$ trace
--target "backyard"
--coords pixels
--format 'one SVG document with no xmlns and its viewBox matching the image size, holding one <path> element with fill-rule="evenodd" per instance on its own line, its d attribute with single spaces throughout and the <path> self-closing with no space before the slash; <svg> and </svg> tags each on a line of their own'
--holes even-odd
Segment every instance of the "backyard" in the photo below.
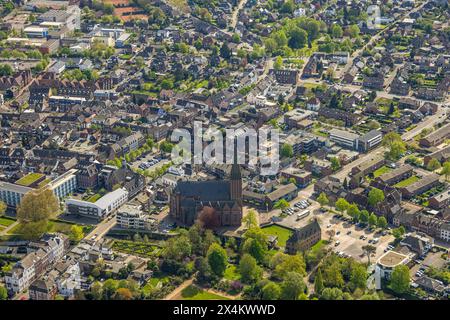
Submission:
<svg viewBox="0 0 450 320">
<path fill-rule="evenodd" d="M 374 179 L 375 178 L 376 178 L 382 175 L 391 171 L 391 169 L 386 166 L 383 166 L 373 172 Z"/>
<path fill-rule="evenodd" d="M 159 248 L 153 244 L 145 242 L 137 242 L 126 240 L 115 240 L 112 248 L 117 251 L 129 254 L 140 256 L 147 258 L 155 256 L 159 252 Z"/>
<path fill-rule="evenodd" d="M 223 296 L 221 296 L 217 294 L 206 291 L 194 285 L 191 285 L 182 290 L 181 294 L 182 300 L 229 300 L 229 299 Z"/>
<path fill-rule="evenodd" d="M 414 183 L 419 180 L 419 177 L 415 176 L 412 176 L 406 179 L 401 181 L 394 185 L 394 187 L 399 188 L 407 187 L 408 186 Z"/>
</svg>

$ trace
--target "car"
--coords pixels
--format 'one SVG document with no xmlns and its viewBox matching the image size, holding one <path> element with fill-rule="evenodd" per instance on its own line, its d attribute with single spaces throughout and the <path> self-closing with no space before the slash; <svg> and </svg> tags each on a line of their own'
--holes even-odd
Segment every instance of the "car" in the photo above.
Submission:
<svg viewBox="0 0 450 320">
<path fill-rule="evenodd" d="M 352 231 L 349 231 L 348 230 L 347 235 L 351 235 Z"/>
<path fill-rule="evenodd" d="M 327 228 L 329 228 L 333 225 L 329 224 L 328 223 Z"/>
<path fill-rule="evenodd" d="M 340 231 L 338 231 L 337 230 L 336 235 L 339 235 L 340 233 Z"/>
<path fill-rule="evenodd" d="M 296 209 L 295 207 L 294 212 L 299 212 L 300 211 L 297 207 Z"/>
<path fill-rule="evenodd" d="M 365 235 L 362 235 L 358 238 L 361 240 L 363 240 L 364 236 Z"/>
<path fill-rule="evenodd" d="M 340 242 L 341 241 L 336 241 L 335 243 L 335 247 L 339 246 Z"/>
</svg>

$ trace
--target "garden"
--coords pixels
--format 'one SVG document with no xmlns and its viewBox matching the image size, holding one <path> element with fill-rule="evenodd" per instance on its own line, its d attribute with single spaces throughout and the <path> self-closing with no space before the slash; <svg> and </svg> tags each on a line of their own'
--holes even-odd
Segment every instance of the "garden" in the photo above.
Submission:
<svg viewBox="0 0 450 320">
<path fill-rule="evenodd" d="M 150 243 L 144 242 L 138 242 L 126 240 L 115 240 L 112 248 L 116 251 L 134 255 L 141 256 L 147 258 L 153 257 L 157 255 L 160 249 L 155 245 Z"/>
<path fill-rule="evenodd" d="M 272 236 L 277 236 L 278 245 L 282 247 L 285 247 L 287 241 L 292 234 L 293 233 L 290 229 L 277 225 L 272 225 L 270 226 L 261 228 L 263 232 L 267 235 Z"/>
</svg>

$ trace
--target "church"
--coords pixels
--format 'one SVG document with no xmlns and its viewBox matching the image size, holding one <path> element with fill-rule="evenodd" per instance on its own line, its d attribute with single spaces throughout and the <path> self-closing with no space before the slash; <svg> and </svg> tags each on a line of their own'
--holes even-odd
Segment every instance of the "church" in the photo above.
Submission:
<svg viewBox="0 0 450 320">
<path fill-rule="evenodd" d="M 229 180 L 191 181 L 179 181 L 177 185 L 172 192 L 170 199 L 170 216 L 188 226 L 194 224 L 197 219 L 200 212 L 206 208 L 211 208 L 217 220 L 217 227 L 232 226 L 240 226 L 243 214 L 242 197 L 242 179 L 240 167 L 237 163 L 232 165 Z"/>
</svg>

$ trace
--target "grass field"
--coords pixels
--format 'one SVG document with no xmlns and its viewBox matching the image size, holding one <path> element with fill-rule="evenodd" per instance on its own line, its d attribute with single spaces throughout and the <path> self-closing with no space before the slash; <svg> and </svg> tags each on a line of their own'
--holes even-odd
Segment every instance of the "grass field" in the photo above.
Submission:
<svg viewBox="0 0 450 320">
<path fill-rule="evenodd" d="M 15 221 L 14 219 L 5 217 L 0 217 L 0 225 L 6 227 L 7 227 L 14 223 Z"/>
<path fill-rule="evenodd" d="M 374 178 L 376 178 L 382 175 L 391 171 L 391 169 L 385 166 L 383 166 L 373 172 Z"/>
<path fill-rule="evenodd" d="M 419 180 L 419 177 L 415 176 L 412 176 L 406 179 L 401 181 L 394 185 L 394 187 L 400 188 L 409 186 L 410 185 Z"/>
<path fill-rule="evenodd" d="M 209 292 L 197 287 L 198 286 L 191 285 L 182 290 L 181 295 L 183 300 L 229 300 L 228 298 Z"/>
<path fill-rule="evenodd" d="M 286 241 L 288 240 L 292 233 L 292 231 L 286 228 L 277 225 L 273 225 L 268 227 L 263 227 L 262 230 L 265 234 L 275 236 L 279 237 L 278 238 L 278 245 L 282 247 L 286 246 Z"/>
</svg>

